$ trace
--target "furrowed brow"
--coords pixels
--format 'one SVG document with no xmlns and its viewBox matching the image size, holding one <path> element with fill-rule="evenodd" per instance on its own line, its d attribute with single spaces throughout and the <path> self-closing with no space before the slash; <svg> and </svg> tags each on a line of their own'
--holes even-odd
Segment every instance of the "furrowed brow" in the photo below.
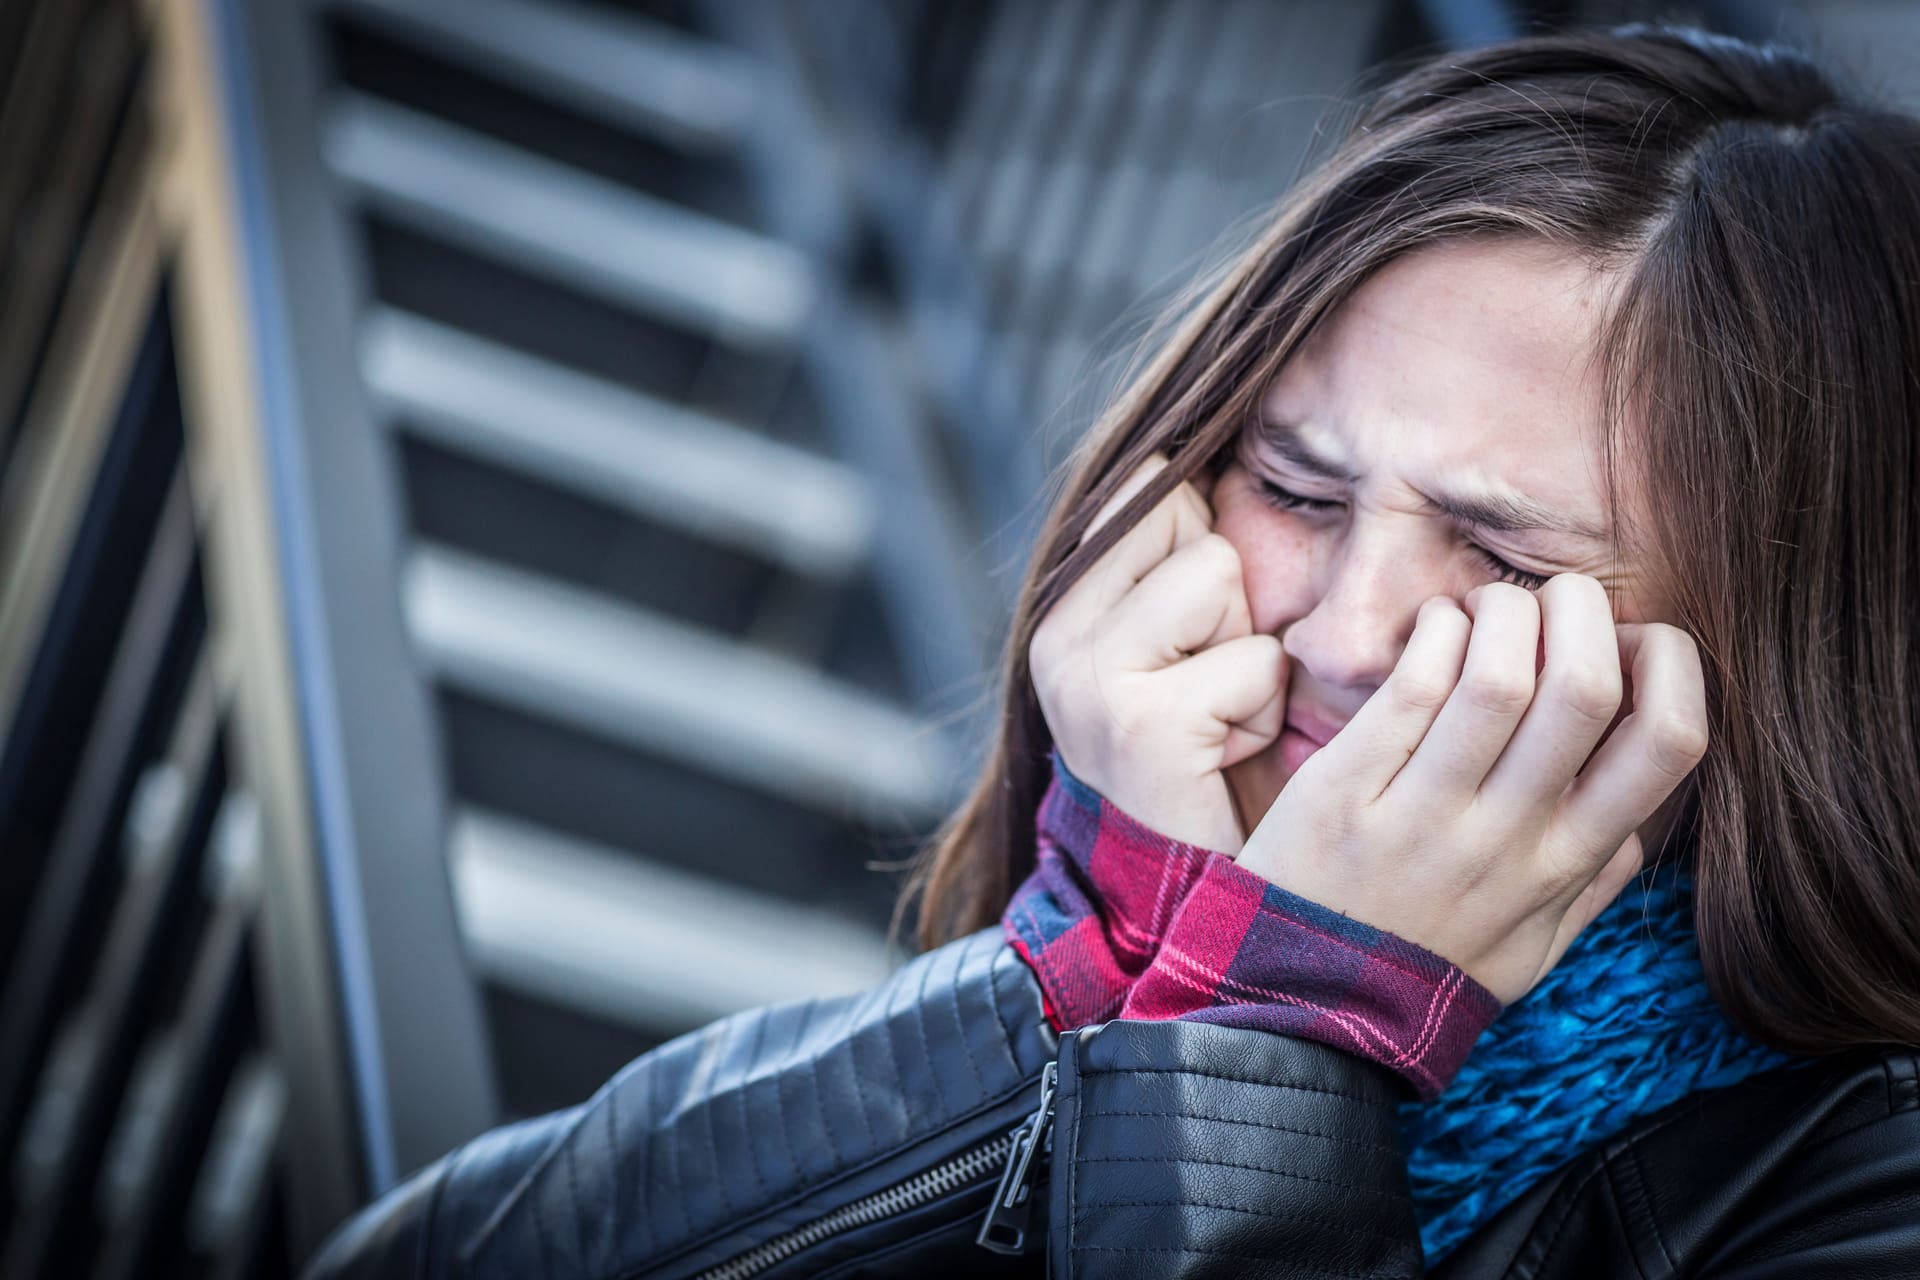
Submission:
<svg viewBox="0 0 1920 1280">
<path fill-rule="evenodd" d="M 1422 494 L 1432 508 L 1451 517 L 1458 523 L 1486 530 L 1504 532 L 1546 531 L 1594 541 L 1606 541 L 1606 530 L 1575 516 L 1554 510 L 1518 494 L 1496 494 L 1468 496 Z"/>
<path fill-rule="evenodd" d="M 1262 415 L 1255 419 L 1258 437 L 1263 444 L 1291 464 L 1317 477 L 1344 483 L 1353 483 L 1360 479 L 1360 475 L 1337 461 L 1320 453 L 1311 446 L 1294 424 L 1275 421 Z"/>
<path fill-rule="evenodd" d="M 1544 531 L 1603 543 L 1609 538 L 1606 528 L 1570 514 L 1553 509 L 1517 493 L 1497 493 L 1481 495 L 1433 495 L 1421 493 L 1430 508 L 1462 524 L 1487 531 L 1510 532 Z M 1262 415 L 1255 419 L 1258 440 L 1287 462 L 1316 477 L 1352 485 L 1362 478 L 1358 472 L 1316 450 L 1294 424 L 1273 420 Z"/>
</svg>

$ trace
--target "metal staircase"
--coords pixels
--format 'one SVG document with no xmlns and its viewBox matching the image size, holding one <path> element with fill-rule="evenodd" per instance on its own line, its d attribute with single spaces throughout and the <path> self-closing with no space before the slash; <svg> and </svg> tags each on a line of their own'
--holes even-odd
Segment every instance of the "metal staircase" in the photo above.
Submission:
<svg viewBox="0 0 1920 1280">
<path fill-rule="evenodd" d="M 740 1007 L 867 986 L 891 963 L 883 933 L 898 880 L 868 868 L 906 856 L 966 787 L 984 741 L 987 681 L 1053 466 L 1113 381 L 1113 352 L 1222 229 L 1284 188 L 1332 95 L 1395 39 L 1422 36 L 1386 3 L 1142 0 L 972 5 L 929 0 L 84 0 L 0 0 L 0 137 L 49 140 L 0 160 L 0 227 L 10 228 L 0 313 L 0 877 L 0 1177 L 0 1275 L 281 1274 L 352 1206 L 491 1122 L 575 1101 L 647 1045 Z"/>
</svg>

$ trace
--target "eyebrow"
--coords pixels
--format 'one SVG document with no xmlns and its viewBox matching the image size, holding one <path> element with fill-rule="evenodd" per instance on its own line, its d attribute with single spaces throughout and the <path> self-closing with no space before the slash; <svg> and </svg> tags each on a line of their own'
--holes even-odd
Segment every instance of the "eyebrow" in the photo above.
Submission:
<svg viewBox="0 0 1920 1280">
<path fill-rule="evenodd" d="M 1547 531 L 1595 541 L 1606 541 L 1606 528 L 1555 510 L 1517 493 L 1474 495 L 1428 494 L 1419 490 L 1429 509 L 1446 515 L 1461 524 L 1497 532 Z M 1296 467 L 1319 478 L 1350 484 L 1359 481 L 1361 474 L 1316 450 L 1300 433 L 1296 426 L 1259 415 L 1255 420 L 1260 441 Z"/>
</svg>

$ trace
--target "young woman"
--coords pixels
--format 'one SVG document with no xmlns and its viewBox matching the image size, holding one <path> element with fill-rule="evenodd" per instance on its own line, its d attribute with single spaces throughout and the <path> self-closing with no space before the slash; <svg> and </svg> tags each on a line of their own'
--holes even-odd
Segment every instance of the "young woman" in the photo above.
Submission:
<svg viewBox="0 0 1920 1280">
<path fill-rule="evenodd" d="M 1011 635 L 1000 740 L 971 798 L 940 836 L 920 886 L 924 955 L 870 994 L 742 1014 L 641 1057 L 580 1108 L 492 1131 L 419 1174 L 339 1231 L 312 1275 L 748 1276 L 958 1274 L 1546 1277 L 1920 1275 L 1920 313 L 1920 123 L 1846 100 L 1800 56 L 1688 31 L 1638 28 L 1524 39 L 1424 64 L 1388 85 L 1084 443 L 1036 552 Z"/>
</svg>

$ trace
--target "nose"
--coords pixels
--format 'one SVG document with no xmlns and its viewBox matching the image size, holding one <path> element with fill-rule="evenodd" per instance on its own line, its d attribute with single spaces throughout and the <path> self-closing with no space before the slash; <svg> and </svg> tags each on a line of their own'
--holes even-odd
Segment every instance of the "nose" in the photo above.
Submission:
<svg viewBox="0 0 1920 1280">
<path fill-rule="evenodd" d="M 1359 701 L 1385 681 L 1410 637 L 1418 610 L 1425 600 L 1443 590 L 1437 568 L 1411 547 L 1382 544 L 1363 546 L 1350 537 L 1342 554 L 1324 569 L 1318 597 L 1308 610 L 1281 630 L 1282 650 L 1305 668 L 1317 682 L 1351 691 Z"/>
</svg>

